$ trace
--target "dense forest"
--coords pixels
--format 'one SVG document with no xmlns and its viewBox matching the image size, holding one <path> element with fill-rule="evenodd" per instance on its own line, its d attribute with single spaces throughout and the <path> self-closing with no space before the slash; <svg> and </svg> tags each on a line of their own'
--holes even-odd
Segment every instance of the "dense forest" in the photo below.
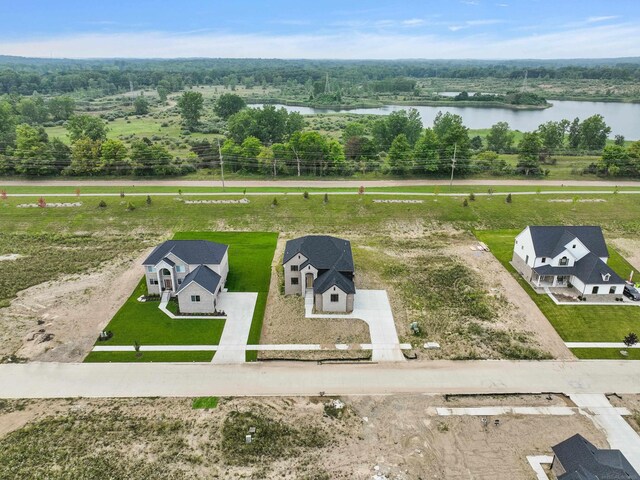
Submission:
<svg viewBox="0 0 640 480">
<path fill-rule="evenodd" d="M 80 89 L 101 89 L 104 94 L 112 94 L 128 90 L 132 84 L 137 88 L 163 88 L 173 92 L 192 85 L 280 85 L 291 83 L 322 82 L 328 74 L 338 82 L 367 85 L 372 91 L 408 91 L 412 88 L 411 80 L 398 79 L 450 78 L 483 78 L 520 79 L 526 75 L 530 78 L 569 79 L 610 79 L 630 81 L 640 81 L 640 58 L 593 61 L 511 61 L 496 63 L 485 61 L 429 61 L 425 60 L 369 61 L 242 59 L 112 60 L 51 60 L 0 56 L 0 94 L 16 94 L 29 95 L 36 91 L 42 94 L 60 94 L 73 92 Z"/>
</svg>

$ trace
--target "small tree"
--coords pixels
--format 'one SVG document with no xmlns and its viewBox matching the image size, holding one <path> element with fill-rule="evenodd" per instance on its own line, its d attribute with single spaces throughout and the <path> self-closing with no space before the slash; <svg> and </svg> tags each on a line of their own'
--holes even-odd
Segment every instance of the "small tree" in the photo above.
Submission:
<svg viewBox="0 0 640 480">
<path fill-rule="evenodd" d="M 365 187 L 361 185 L 358 190 L 358 192 L 361 196 L 362 195 L 365 193 Z"/>
<path fill-rule="evenodd" d="M 469 203 L 467 199 L 465 198 L 462 205 L 464 206 L 462 207 L 468 207 L 469 205 Z"/>
<path fill-rule="evenodd" d="M 76 197 L 79 197 L 80 195 L 80 189 L 78 188 L 76 188 L 75 193 Z"/>
<path fill-rule="evenodd" d="M 246 189 L 247 188 L 243 189 L 243 196 L 246 197 Z"/>
<path fill-rule="evenodd" d="M 136 357 L 141 357 L 142 355 L 140 351 L 141 346 L 137 340 L 135 340 L 134 343 L 134 349 L 136 353 Z"/>
<path fill-rule="evenodd" d="M 475 201 L 476 199 L 475 195 L 473 192 L 469 194 L 469 201 Z"/>
<path fill-rule="evenodd" d="M 493 195 L 493 189 L 491 188 L 490 187 L 487 191 L 487 192 L 489 195 Z"/>
<path fill-rule="evenodd" d="M 632 332 L 630 333 L 624 337 L 623 343 L 628 347 L 630 347 L 638 343 L 638 336 L 634 333 Z"/>
<path fill-rule="evenodd" d="M 38 201 L 38 206 L 41 208 L 45 208 L 46 206 L 46 202 L 44 198 L 45 197 L 40 197 Z"/>
<path fill-rule="evenodd" d="M 271 207 L 277 207 L 278 205 L 278 201 L 276 197 L 274 197 L 271 205 L 273 206 Z"/>
<path fill-rule="evenodd" d="M 309 198 L 309 194 L 308 191 L 304 191 L 303 196 L 304 199 L 308 199 Z"/>
<path fill-rule="evenodd" d="M 135 210 L 136 207 L 130 202 L 128 202 L 126 209 L 127 211 L 131 211 Z"/>
<path fill-rule="evenodd" d="M 512 195 L 510 192 L 506 197 L 506 203 L 512 203 Z"/>
<path fill-rule="evenodd" d="M 149 207 L 151 205 L 152 201 L 151 197 L 150 196 L 149 194 L 146 199 L 146 203 Z"/>
<path fill-rule="evenodd" d="M 121 190 L 120 193 L 120 197 L 123 198 L 125 197 L 125 195 L 124 191 Z"/>
<path fill-rule="evenodd" d="M 106 208 L 107 206 L 106 202 L 103 200 L 101 200 L 98 205 L 98 207 L 102 209 L 102 208 Z"/>
<path fill-rule="evenodd" d="M 4 190 L 0 191 L 0 197 L 4 200 L 6 200 L 8 195 L 7 194 L 6 190 L 2 189 Z"/>
<path fill-rule="evenodd" d="M 326 204 L 329 202 L 329 198 L 327 193 L 325 193 L 324 196 L 323 203 Z"/>
<path fill-rule="evenodd" d="M 181 197 L 182 195 L 182 190 L 180 189 L 179 188 L 178 193 Z"/>
</svg>

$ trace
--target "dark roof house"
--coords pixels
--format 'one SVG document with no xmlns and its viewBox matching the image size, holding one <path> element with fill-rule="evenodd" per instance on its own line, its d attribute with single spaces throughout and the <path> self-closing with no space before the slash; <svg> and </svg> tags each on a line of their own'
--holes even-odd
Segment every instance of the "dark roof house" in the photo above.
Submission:
<svg viewBox="0 0 640 480">
<path fill-rule="evenodd" d="M 347 294 L 355 293 L 355 286 L 353 281 L 354 271 L 354 265 L 350 242 L 339 238 L 323 235 L 311 235 L 288 241 L 286 245 L 283 260 L 284 265 L 297 254 L 302 254 L 307 260 L 299 266 L 300 271 L 308 265 L 312 266 L 318 271 L 318 275 L 313 284 L 313 293 L 323 293 L 333 286 L 337 286 Z"/>
<path fill-rule="evenodd" d="M 581 435 L 577 434 L 551 448 L 555 454 L 552 467 L 559 480 L 640 480 L 640 476 L 625 457 L 620 450 L 598 449 Z"/>
<path fill-rule="evenodd" d="M 190 265 L 211 264 L 220 264 L 229 247 L 226 245 L 204 240 L 168 240 L 156 247 L 142 264 L 145 265 L 156 265 L 162 260 L 169 261 L 170 264 L 174 263 L 165 257 L 170 254 L 173 254 L 184 262 Z"/>
</svg>

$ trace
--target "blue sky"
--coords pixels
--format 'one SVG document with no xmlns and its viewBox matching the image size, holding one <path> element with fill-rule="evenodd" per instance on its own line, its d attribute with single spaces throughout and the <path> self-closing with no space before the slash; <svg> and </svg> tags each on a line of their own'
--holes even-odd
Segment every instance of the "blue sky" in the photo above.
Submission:
<svg viewBox="0 0 640 480">
<path fill-rule="evenodd" d="M 100 0 L 0 0 L 0 54 L 49 57 L 227 57 L 298 58 L 482 58 L 493 59 L 516 58 L 570 58 L 640 56 L 640 0 L 434 0 L 390 2 L 340 1 L 335 0 L 310 2 L 285 0 L 228 2 L 188 0 L 174 1 Z"/>
</svg>

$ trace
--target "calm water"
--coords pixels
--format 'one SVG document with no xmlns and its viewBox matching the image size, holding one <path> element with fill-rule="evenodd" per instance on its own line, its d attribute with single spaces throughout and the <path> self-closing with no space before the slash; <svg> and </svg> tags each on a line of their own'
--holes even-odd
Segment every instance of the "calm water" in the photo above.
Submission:
<svg viewBox="0 0 640 480">
<path fill-rule="evenodd" d="M 421 116 L 424 125 L 430 125 L 439 111 L 455 113 L 463 117 L 465 125 L 472 129 L 488 128 L 500 121 L 507 121 L 511 128 L 516 130 L 527 131 L 535 130 L 539 125 L 550 120 L 557 121 L 564 119 L 572 120 L 576 117 L 583 119 L 595 114 L 601 114 L 612 129 L 612 137 L 617 134 L 623 134 L 627 140 L 635 140 L 640 139 L 640 104 L 551 100 L 553 107 L 543 110 L 515 110 L 499 108 L 438 106 L 423 106 L 389 105 L 377 108 L 337 109 L 317 108 L 294 106 L 276 105 L 276 107 L 283 107 L 289 111 L 299 112 L 304 115 L 313 114 L 345 112 L 359 114 L 368 114 L 387 115 L 394 111 L 412 108 L 417 109 Z M 257 107 L 262 105 L 251 105 Z"/>
</svg>

